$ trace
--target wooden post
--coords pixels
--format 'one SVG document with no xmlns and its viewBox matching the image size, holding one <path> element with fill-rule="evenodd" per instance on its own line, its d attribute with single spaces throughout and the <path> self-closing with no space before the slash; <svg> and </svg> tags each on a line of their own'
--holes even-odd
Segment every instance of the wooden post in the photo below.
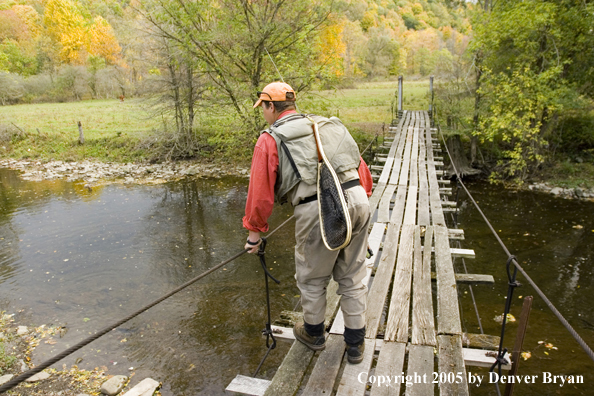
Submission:
<svg viewBox="0 0 594 396">
<path fill-rule="evenodd" d="M 527 328 L 533 298 L 531 295 L 524 298 L 523 307 L 521 313 L 516 339 L 511 357 L 512 361 L 512 368 L 508 374 L 508 378 L 516 375 L 518 371 L 523 343 Z M 514 383 L 508 383 L 506 387 L 504 395 L 507 396 L 511 396 L 513 392 Z"/>
<path fill-rule="evenodd" d="M 79 121 L 78 121 L 79 139 L 79 144 L 84 144 L 84 136 L 81 122 Z"/>
</svg>

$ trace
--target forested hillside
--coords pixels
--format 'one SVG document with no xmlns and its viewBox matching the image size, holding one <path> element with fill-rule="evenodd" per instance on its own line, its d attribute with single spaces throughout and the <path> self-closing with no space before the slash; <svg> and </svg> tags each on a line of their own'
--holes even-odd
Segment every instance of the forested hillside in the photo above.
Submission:
<svg viewBox="0 0 594 396">
<path fill-rule="evenodd" d="M 105 0 L 0 0 L 0 71 L 6 72 L 0 75 L 0 100 L 2 104 L 22 102 L 99 98 L 140 95 L 151 89 L 144 82 L 147 77 L 168 71 L 156 46 L 162 48 L 158 34 L 151 30 L 151 20 L 165 22 L 158 13 L 169 7 L 182 8 L 184 1 L 152 2 Z M 315 70 L 315 79 L 306 83 L 319 83 L 325 86 L 363 78 L 383 78 L 393 75 L 430 75 L 448 68 L 453 59 L 462 55 L 468 43 L 471 30 L 465 3 L 452 1 L 376 0 L 303 1 L 292 3 L 258 1 L 250 2 L 220 0 L 215 1 L 187 2 L 187 7 L 203 7 L 193 10 L 192 18 L 218 20 L 204 31 L 212 35 L 210 42 L 216 50 L 215 37 L 227 33 L 232 40 L 234 22 L 242 23 L 238 18 L 244 10 L 253 14 L 255 20 L 262 16 L 255 36 L 273 28 L 279 22 L 269 20 L 270 26 L 266 27 L 266 6 L 300 18 L 305 26 L 295 32 L 294 49 L 287 44 L 273 55 L 288 68 Z M 225 12 L 201 16 L 208 8 Z M 316 16 L 306 13 L 307 9 L 317 12 Z M 274 41 L 266 46 L 275 51 Z M 196 65 L 194 69 L 198 73 L 203 65 Z M 270 65 L 261 65 L 264 70 L 271 69 Z M 244 48 L 247 53 L 252 52 L 250 48 Z M 181 44 L 174 40 L 172 46 Z M 244 55 L 235 53 L 238 59 Z"/>
</svg>

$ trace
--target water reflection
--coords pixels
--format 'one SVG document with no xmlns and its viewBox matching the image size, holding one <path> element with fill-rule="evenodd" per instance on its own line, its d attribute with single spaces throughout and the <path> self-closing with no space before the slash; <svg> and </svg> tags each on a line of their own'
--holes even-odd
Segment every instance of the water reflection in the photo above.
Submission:
<svg viewBox="0 0 594 396">
<path fill-rule="evenodd" d="M 546 195 L 524 192 L 503 191 L 483 183 L 470 184 L 471 192 L 509 249 L 516 257 L 528 274 L 590 346 L 594 346 L 594 308 L 592 301 L 594 294 L 594 277 L 591 270 L 594 260 L 594 203 L 561 199 Z M 532 357 L 520 364 L 520 374 L 540 375 L 536 385 L 516 384 L 515 393 L 525 395 L 559 394 L 576 395 L 589 395 L 594 378 L 594 364 L 582 350 L 524 278 L 519 273 L 518 280 L 524 285 L 515 290 L 511 313 L 519 319 L 522 302 L 520 296 L 534 295 L 534 301 L 524 348 L 532 353 Z M 500 334 L 500 326 L 492 319 L 503 312 L 507 290 L 507 279 L 505 271 L 506 257 L 470 201 L 464 197 L 460 206 L 459 227 L 465 230 L 465 240 L 462 247 L 475 249 L 476 260 L 465 260 L 469 272 L 495 275 L 495 286 L 482 285 L 473 287 L 486 334 Z M 460 286 L 466 331 L 474 333 L 479 332 L 473 306 L 469 296 L 467 286 Z M 542 384 L 542 372 L 550 372 L 554 375 L 584 375 L 584 385 Z M 518 322 L 511 322 L 506 329 L 505 345 L 511 348 L 515 339 Z M 495 389 L 491 386 L 472 390 L 475 395 L 496 395 Z M 552 343 L 557 349 L 548 349 L 544 343 Z M 473 373 L 486 371 L 472 368 Z"/>
<path fill-rule="evenodd" d="M 0 236 L 0 300 L 7 300 L 0 308 L 12 312 L 22 311 L 16 318 L 26 324 L 46 324 L 65 325 L 69 329 L 64 338 L 55 337 L 56 344 L 41 344 L 36 351 L 34 362 L 39 362 L 83 339 L 91 333 L 139 308 L 243 249 L 246 233 L 240 226 L 248 184 L 242 179 L 209 180 L 144 187 L 109 186 L 89 191 L 75 184 L 59 181 L 30 183 L 21 181 L 14 172 L 0 170 Z M 246 255 L 91 344 L 60 363 L 73 364 L 77 358 L 82 358 L 81 367 L 107 366 L 110 374 L 128 374 L 131 366 L 137 381 L 149 376 L 164 382 L 163 395 L 224 394 L 224 388 L 236 374 L 251 375 L 266 350 L 260 332 L 265 322 L 265 300 L 263 275 L 256 257 Z M 293 230 L 291 224 L 277 234 L 268 246 L 268 265 L 281 281 L 281 285 L 272 287 L 273 316 L 294 306 L 298 292 L 293 279 Z M 262 376 L 271 378 L 289 346 L 281 344 L 263 367 Z M 271 220 L 271 225 L 280 224 L 290 213 L 290 208 L 279 208 Z"/>
</svg>

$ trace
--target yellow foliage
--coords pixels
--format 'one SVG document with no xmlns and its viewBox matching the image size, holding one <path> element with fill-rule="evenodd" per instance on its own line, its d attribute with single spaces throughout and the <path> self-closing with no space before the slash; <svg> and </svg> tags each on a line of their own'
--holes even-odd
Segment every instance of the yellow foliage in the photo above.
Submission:
<svg viewBox="0 0 594 396">
<path fill-rule="evenodd" d="M 325 65 L 326 70 L 334 76 L 339 77 L 344 74 L 343 60 L 342 57 L 346 50 L 346 44 L 342 41 L 343 25 L 340 21 L 329 24 L 321 32 L 320 36 L 319 53 L 320 51 L 319 59 L 320 63 Z"/>
<path fill-rule="evenodd" d="M 90 44 L 87 51 L 92 55 L 98 55 L 103 57 L 110 63 L 115 63 L 119 60 L 121 49 L 113 32 L 112 28 L 107 21 L 100 16 L 96 16 L 94 23 L 89 30 L 90 36 Z"/>
<path fill-rule="evenodd" d="M 121 49 L 108 22 L 99 16 L 92 21 L 86 20 L 79 8 L 70 0 L 46 0 L 43 21 L 50 38 L 60 46 L 59 56 L 61 61 L 65 63 L 81 65 L 85 63 L 89 55 L 101 56 L 111 63 L 115 63 L 119 56 Z"/>
</svg>

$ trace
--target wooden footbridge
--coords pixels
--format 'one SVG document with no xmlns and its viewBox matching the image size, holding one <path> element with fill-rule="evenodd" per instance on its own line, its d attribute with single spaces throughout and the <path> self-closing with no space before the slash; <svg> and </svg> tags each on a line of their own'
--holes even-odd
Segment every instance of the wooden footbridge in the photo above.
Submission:
<svg viewBox="0 0 594 396">
<path fill-rule="evenodd" d="M 450 239 L 464 239 L 463 230 L 447 229 L 444 213 L 455 210 L 455 203 L 445 199 L 450 192 L 449 181 L 442 178 L 443 158 L 435 155 L 441 151 L 427 111 L 404 111 L 391 128 L 382 148 L 389 152 L 377 157 L 382 166 L 372 166 L 372 171 L 381 171 L 370 200 L 373 223 L 369 237 L 369 244 L 372 250 L 379 253 L 367 260 L 368 272 L 366 280 L 369 288 L 366 322 L 365 355 L 362 363 L 355 365 L 347 364 L 343 338 L 344 324 L 334 281 L 328 286 L 326 324 L 331 325 L 325 350 L 316 354 L 299 342 L 294 342 L 280 367 L 271 381 L 239 376 L 227 387 L 228 391 L 254 395 L 365 395 L 398 395 L 406 389 L 406 395 L 469 395 L 467 365 L 490 366 L 494 361 L 484 350 L 467 348 L 466 335 L 462 331 L 456 282 L 493 283 L 492 276 L 474 275 L 465 277 L 454 273 L 452 256 L 474 257 L 472 250 L 450 248 Z M 285 326 L 273 327 L 277 338 L 293 338 L 292 331 L 288 326 L 300 314 L 284 311 Z M 436 282 L 436 288 L 432 287 L 432 277 Z"/>
</svg>

